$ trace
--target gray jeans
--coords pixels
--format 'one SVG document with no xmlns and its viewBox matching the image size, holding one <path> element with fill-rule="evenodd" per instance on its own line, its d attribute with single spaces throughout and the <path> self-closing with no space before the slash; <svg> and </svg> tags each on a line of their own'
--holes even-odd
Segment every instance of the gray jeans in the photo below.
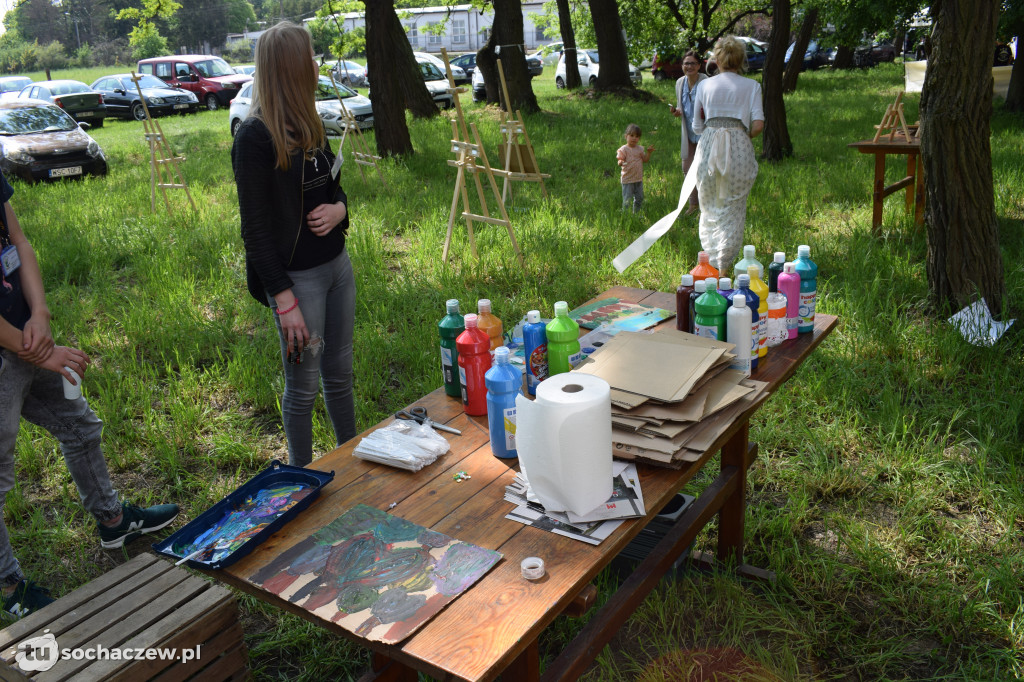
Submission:
<svg viewBox="0 0 1024 682">
<path fill-rule="evenodd" d="M 631 183 L 622 183 L 622 193 L 623 199 L 622 210 L 626 210 L 632 202 L 633 213 L 637 213 L 641 210 L 644 199 L 643 185 L 642 181 Z"/>
<path fill-rule="evenodd" d="M 113 488 L 101 449 L 102 424 L 83 397 L 71 400 L 64 398 L 61 375 L 20 360 L 14 352 L 2 349 L 3 368 L 0 372 L 0 514 L 8 493 L 15 485 L 15 448 L 21 417 L 51 433 L 59 442 L 70 474 L 78 489 L 82 504 L 99 522 L 108 521 L 117 517 L 121 510 L 117 494 Z M 7 529 L 0 515 L 0 583 L 12 583 L 24 577 L 12 549 Z"/>
<path fill-rule="evenodd" d="M 285 387 L 282 399 L 282 418 L 288 445 L 289 463 L 296 466 L 307 466 L 312 460 L 312 413 L 322 378 L 325 405 L 338 445 L 356 436 L 353 385 L 353 340 L 356 292 L 354 276 L 347 250 L 331 261 L 311 269 L 287 272 L 293 283 L 292 291 L 297 299 L 312 341 L 319 337 L 324 340 L 316 356 L 309 347 L 302 355 L 302 363 L 288 364 L 286 340 L 282 334 L 279 319 L 274 316 L 279 333 L 282 361 L 285 377 Z M 267 295 L 271 305 L 276 307 L 272 296 Z"/>
</svg>

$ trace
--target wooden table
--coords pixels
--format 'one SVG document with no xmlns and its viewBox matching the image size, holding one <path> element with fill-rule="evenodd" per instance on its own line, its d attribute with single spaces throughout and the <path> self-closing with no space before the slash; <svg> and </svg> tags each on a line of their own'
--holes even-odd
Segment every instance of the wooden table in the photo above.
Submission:
<svg viewBox="0 0 1024 682">
<path fill-rule="evenodd" d="M 516 460 L 499 460 L 490 453 L 486 418 L 469 418 L 463 413 L 461 403 L 439 389 L 413 404 L 427 408 L 432 419 L 461 429 L 462 436 L 447 435 L 452 451 L 418 473 L 372 464 L 351 456 L 357 437 L 312 463 L 314 468 L 335 471 L 335 477 L 310 508 L 236 564 L 211 574 L 263 600 L 373 649 L 373 670 L 362 679 L 416 681 L 416 670 L 443 680 L 492 680 L 504 672 L 503 680 L 539 680 L 538 636 L 559 615 L 591 593 L 590 581 L 609 563 L 656 513 L 722 449 L 720 473 L 650 556 L 636 570 L 565 652 L 545 672 L 544 679 L 574 679 L 581 674 L 704 526 L 719 514 L 718 558 L 735 567 L 742 564 L 747 470 L 756 456 L 756 446 L 748 443 L 749 418 L 761 403 L 754 405 L 695 463 L 679 471 L 639 464 L 638 470 L 648 511 L 646 521 L 627 521 L 600 545 L 594 546 L 504 519 L 513 506 L 503 500 L 504 487 L 514 478 Z M 364 640 L 245 580 L 284 551 L 358 503 L 370 505 L 458 539 L 501 552 L 505 558 L 481 580 L 400 645 L 388 645 Z M 813 332 L 772 349 L 753 377 L 769 383 L 772 391 L 788 378 L 837 324 L 837 317 L 818 314 Z M 618 287 L 599 295 L 674 309 L 674 294 Z M 546 561 L 547 575 L 534 583 L 521 578 L 520 561 L 535 555 Z M 453 474 L 463 469 L 473 477 L 464 482 L 453 481 Z"/>
<path fill-rule="evenodd" d="M 884 198 L 901 189 L 906 188 L 905 202 L 907 213 L 914 209 L 915 225 L 923 225 L 923 214 L 925 203 L 925 196 L 923 163 L 920 152 L 920 140 L 915 138 L 908 141 L 902 133 L 898 133 L 891 142 L 886 134 L 876 142 L 870 139 L 852 143 L 848 145 L 862 153 L 875 155 L 872 220 L 872 233 L 877 234 L 882 223 L 883 204 Z M 907 167 L 906 176 L 892 185 L 885 186 L 886 157 L 890 155 L 907 155 Z"/>
</svg>

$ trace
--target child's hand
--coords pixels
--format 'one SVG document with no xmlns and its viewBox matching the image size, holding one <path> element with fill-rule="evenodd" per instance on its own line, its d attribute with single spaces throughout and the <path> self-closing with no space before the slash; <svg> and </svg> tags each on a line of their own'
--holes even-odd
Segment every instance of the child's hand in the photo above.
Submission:
<svg viewBox="0 0 1024 682">
<path fill-rule="evenodd" d="M 655 151 L 655 147 L 652 145 L 651 145 L 647 147 L 647 153 L 650 154 L 654 151 Z"/>
</svg>

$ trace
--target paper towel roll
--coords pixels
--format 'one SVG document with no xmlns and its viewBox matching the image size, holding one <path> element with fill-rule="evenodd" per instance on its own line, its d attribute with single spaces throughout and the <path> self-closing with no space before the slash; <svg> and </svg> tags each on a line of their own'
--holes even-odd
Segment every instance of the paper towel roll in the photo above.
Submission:
<svg viewBox="0 0 1024 682">
<path fill-rule="evenodd" d="M 548 378 L 539 385 L 533 402 L 521 394 L 516 399 L 517 419 L 517 448 L 521 467 L 538 499 L 549 510 L 585 514 L 608 500 L 612 493 L 612 456 L 610 388 L 606 381 L 596 376 L 573 373 L 564 373 Z"/>
</svg>

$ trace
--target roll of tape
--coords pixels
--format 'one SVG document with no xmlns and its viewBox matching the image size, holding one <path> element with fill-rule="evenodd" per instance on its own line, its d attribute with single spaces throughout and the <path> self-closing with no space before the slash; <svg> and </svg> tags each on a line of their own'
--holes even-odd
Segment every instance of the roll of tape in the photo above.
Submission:
<svg viewBox="0 0 1024 682">
<path fill-rule="evenodd" d="M 536 580 L 541 578 L 545 575 L 544 561 L 537 557 L 528 557 L 521 562 L 521 568 L 523 577 L 530 580 Z"/>
</svg>

